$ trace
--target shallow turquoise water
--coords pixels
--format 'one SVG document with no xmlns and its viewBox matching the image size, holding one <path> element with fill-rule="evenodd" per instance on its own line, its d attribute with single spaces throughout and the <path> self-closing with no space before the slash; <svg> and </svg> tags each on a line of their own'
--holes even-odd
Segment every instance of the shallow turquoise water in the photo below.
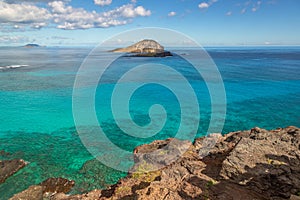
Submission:
<svg viewBox="0 0 300 200">
<path fill-rule="evenodd" d="M 87 48 L 43 48 L 33 49 L 11 48 L 0 48 L 0 66 L 17 65 L 29 65 L 13 69 L 0 69 L 0 148 L 12 154 L 8 156 L 0 156 L 1 159 L 21 158 L 31 163 L 0 185 L 0 199 L 6 199 L 15 193 L 23 190 L 50 177 L 63 177 L 75 180 L 77 184 L 71 193 L 83 192 L 98 187 L 104 187 L 115 182 L 121 177 L 127 175 L 96 162 L 88 167 L 83 167 L 84 163 L 94 158 L 82 144 L 75 127 L 72 110 L 72 94 L 74 81 L 77 71 L 83 60 L 91 50 Z M 255 126 L 271 129 L 293 125 L 300 126 L 300 47 L 273 47 L 267 48 L 211 48 L 207 49 L 219 69 L 225 84 L 227 99 L 227 112 L 223 133 L 239 130 L 249 129 Z M 121 58 L 115 62 L 97 89 L 95 104 L 97 116 L 108 138 L 121 148 L 130 151 L 136 146 L 157 139 L 163 139 L 174 136 L 174 132 L 178 129 L 180 120 L 180 112 L 179 105 L 171 91 L 154 84 L 146 86 L 135 92 L 130 101 L 131 116 L 138 125 L 145 125 L 150 122 L 148 111 L 149 107 L 155 103 L 163 105 L 168 113 L 167 122 L 161 131 L 153 137 L 142 139 L 127 135 L 115 124 L 110 108 L 111 93 L 116 81 L 130 67 L 148 62 L 168 65 L 179 71 L 187 77 L 196 93 L 200 104 L 201 117 L 197 136 L 206 135 L 211 114 L 209 93 L 206 86 L 202 79 L 195 75 L 194 69 L 179 57 L 175 56 L 171 58 Z M 81 111 L 87 119 L 90 113 L 85 112 L 84 104 Z M 86 94 L 90 92 L 89 84 L 82 89 Z M 88 77 L 92 76 L 94 69 L 86 72 Z M 193 50 L 184 50 L 188 54 L 193 55 Z M 94 130 L 94 126 L 86 126 L 90 130 Z M 108 52 L 103 55 L 110 56 Z M 198 59 L 196 54 L 193 59 Z"/>
</svg>

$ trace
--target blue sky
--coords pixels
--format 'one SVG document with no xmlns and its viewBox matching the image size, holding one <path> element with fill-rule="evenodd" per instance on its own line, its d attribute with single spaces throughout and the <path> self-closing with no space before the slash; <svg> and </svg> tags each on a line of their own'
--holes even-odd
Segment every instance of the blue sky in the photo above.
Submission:
<svg viewBox="0 0 300 200">
<path fill-rule="evenodd" d="M 89 0 L 63 0 L 59 1 L 39 0 L 0 0 L 0 46 L 15 45 L 22 45 L 28 43 L 37 43 L 48 46 L 85 45 L 95 45 L 120 32 L 136 28 L 151 27 L 156 27 L 172 29 L 183 33 L 193 38 L 203 46 L 218 45 L 300 45 L 300 0 L 294 0 L 180 0 Z"/>
</svg>

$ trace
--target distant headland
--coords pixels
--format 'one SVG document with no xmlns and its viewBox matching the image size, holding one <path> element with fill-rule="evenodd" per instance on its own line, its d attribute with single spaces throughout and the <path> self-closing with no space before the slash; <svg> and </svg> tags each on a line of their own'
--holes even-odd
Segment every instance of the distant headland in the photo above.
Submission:
<svg viewBox="0 0 300 200">
<path fill-rule="evenodd" d="M 112 52 L 119 52 L 130 53 L 132 54 L 126 56 L 133 57 L 161 57 L 172 56 L 171 52 L 167 51 L 164 50 L 164 47 L 154 40 L 146 39 L 124 48 L 118 48 L 111 51 Z"/>
</svg>

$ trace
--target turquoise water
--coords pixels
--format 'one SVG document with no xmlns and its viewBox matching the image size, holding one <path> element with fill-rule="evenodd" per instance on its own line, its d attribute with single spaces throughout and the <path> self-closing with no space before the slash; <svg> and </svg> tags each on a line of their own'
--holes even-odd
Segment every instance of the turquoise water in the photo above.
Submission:
<svg viewBox="0 0 300 200">
<path fill-rule="evenodd" d="M 94 158 L 82 144 L 75 127 L 72 109 L 72 98 L 73 86 L 76 74 L 81 64 L 91 49 L 87 48 L 38 48 L 34 49 L 14 48 L 0 48 L 0 148 L 12 154 L 0 156 L 1 159 L 21 158 L 31 163 L 0 185 L 0 199 L 6 199 L 15 193 L 21 191 L 50 177 L 63 177 L 75 180 L 76 186 L 70 193 L 84 192 L 96 188 L 102 188 L 115 182 L 126 174 L 112 169 L 98 162 L 91 161 L 83 166 L 88 161 Z M 255 126 L 271 129 L 293 125 L 300 126 L 300 47 L 246 47 L 240 48 L 235 47 L 221 48 L 206 48 L 216 64 L 223 78 L 226 91 L 227 111 L 223 133 L 239 130 L 249 129 Z M 158 103 L 164 106 L 168 114 L 166 123 L 162 130 L 155 136 L 147 138 L 138 138 L 127 135 L 116 125 L 110 108 L 111 94 L 117 80 L 129 69 L 133 66 L 151 62 L 171 66 L 187 77 L 197 95 L 200 106 L 200 121 L 197 136 L 206 135 L 211 115 L 211 107 L 210 97 L 205 82 L 196 74 L 194 69 L 179 56 L 168 58 L 119 58 L 107 72 L 105 77 L 101 80 L 102 84 L 97 87 L 95 102 L 96 113 L 102 127 L 110 140 L 121 148 L 130 151 L 136 146 L 157 139 L 163 139 L 174 136 L 180 122 L 180 109 L 173 92 L 156 84 L 146 85 L 135 92 L 130 100 L 131 116 L 138 125 L 147 125 L 150 121 L 148 110 L 151 105 Z M 193 49 L 185 49 L 184 53 L 191 55 L 196 61 L 198 57 Z M 96 63 L 103 56 L 108 57 L 110 53 L 104 53 L 94 58 Z M 90 113 L 85 111 L 85 106 L 82 106 L 82 113 L 88 119 Z M 86 72 L 87 77 L 93 76 L 93 71 L 98 69 L 92 69 Z M 87 93 L 91 92 L 88 84 L 81 89 Z M 12 65 L 23 65 L 18 68 L 1 68 Z M 90 131 L 97 128 L 92 126 L 86 126 Z"/>
</svg>

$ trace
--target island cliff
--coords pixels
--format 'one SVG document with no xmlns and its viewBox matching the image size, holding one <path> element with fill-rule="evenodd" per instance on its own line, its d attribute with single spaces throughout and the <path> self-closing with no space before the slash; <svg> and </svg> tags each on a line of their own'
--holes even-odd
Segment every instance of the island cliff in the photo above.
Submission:
<svg viewBox="0 0 300 200">
<path fill-rule="evenodd" d="M 146 39 L 124 48 L 118 48 L 111 51 L 114 52 L 118 52 L 127 53 L 131 53 L 130 57 L 131 56 L 140 57 L 159 57 L 172 56 L 172 55 L 169 51 L 165 51 L 163 46 L 161 45 L 157 42 L 153 40 Z"/>
<path fill-rule="evenodd" d="M 193 143 L 174 139 L 161 140 L 140 146 L 135 149 L 135 164 L 131 172 L 127 177 L 122 179 L 117 183 L 104 190 L 95 190 L 85 194 L 75 195 L 67 195 L 64 192 L 69 190 L 74 183 L 64 179 L 53 179 L 47 180 L 39 185 L 33 186 L 22 192 L 14 196 L 11 200 L 24 199 L 51 199 L 59 200 L 126 199 L 167 199 L 171 200 L 184 199 L 217 199 L 226 200 L 231 199 L 235 200 L 270 199 L 291 199 L 295 200 L 300 199 L 300 129 L 296 127 L 279 128 L 275 130 L 269 131 L 256 127 L 247 131 L 232 132 L 223 136 L 220 134 L 212 134 L 207 139 L 201 138 L 196 139 Z M 164 164 L 168 158 L 168 153 L 164 153 L 160 154 L 160 158 L 156 160 L 149 159 L 148 153 L 162 149 L 167 152 L 178 151 L 185 146 L 189 146 L 188 150 L 179 158 L 175 162 L 156 171 L 146 171 L 149 166 L 159 166 Z M 176 142 L 178 149 L 168 147 L 170 141 Z M 140 152 L 147 154 L 141 158 L 136 154 Z M 214 144 L 212 148 L 206 149 L 210 144 Z"/>
</svg>

